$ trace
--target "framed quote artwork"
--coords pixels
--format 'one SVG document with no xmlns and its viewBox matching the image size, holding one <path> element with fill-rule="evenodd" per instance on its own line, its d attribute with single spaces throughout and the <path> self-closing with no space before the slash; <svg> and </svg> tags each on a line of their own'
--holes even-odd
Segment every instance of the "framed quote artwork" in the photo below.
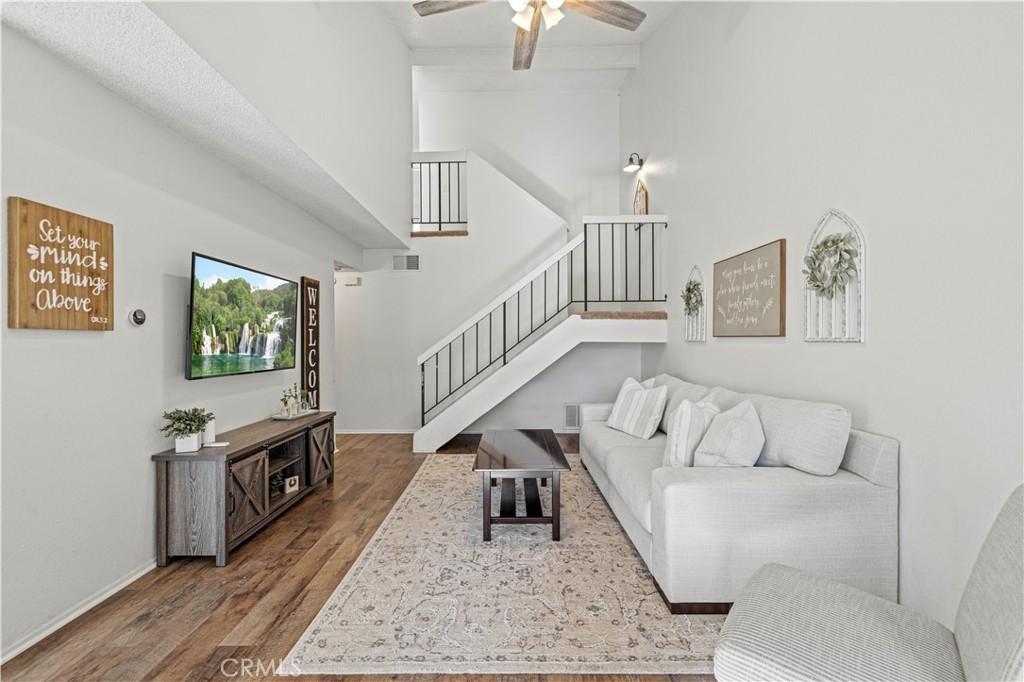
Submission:
<svg viewBox="0 0 1024 682">
<path fill-rule="evenodd" d="M 8 197 L 8 327 L 18 329 L 109 331 L 114 329 L 113 309 L 114 257 L 112 224 L 23 198 Z"/>
<path fill-rule="evenodd" d="M 785 337 L 786 249 L 786 239 L 780 239 L 713 264 L 713 336 L 718 337 Z"/>
</svg>

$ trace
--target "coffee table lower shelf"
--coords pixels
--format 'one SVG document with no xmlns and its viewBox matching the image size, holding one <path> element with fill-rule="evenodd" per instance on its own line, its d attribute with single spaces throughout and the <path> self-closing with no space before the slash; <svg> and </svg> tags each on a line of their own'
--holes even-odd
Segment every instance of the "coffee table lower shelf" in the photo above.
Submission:
<svg viewBox="0 0 1024 682">
<path fill-rule="evenodd" d="M 560 541 L 560 471 L 517 472 L 513 475 L 482 471 L 483 500 L 483 541 L 491 541 L 491 526 L 497 524 L 550 524 L 552 528 L 552 540 Z M 551 515 L 544 515 L 540 499 L 538 484 L 545 485 L 551 478 Z M 526 516 L 516 516 L 516 480 L 522 480 L 526 510 Z M 492 487 L 500 480 L 499 516 L 492 516 Z"/>
</svg>

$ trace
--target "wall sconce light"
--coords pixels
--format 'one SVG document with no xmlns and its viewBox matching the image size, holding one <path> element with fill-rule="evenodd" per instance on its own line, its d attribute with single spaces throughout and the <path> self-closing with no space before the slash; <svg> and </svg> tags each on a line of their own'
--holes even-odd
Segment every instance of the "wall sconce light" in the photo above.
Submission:
<svg viewBox="0 0 1024 682">
<path fill-rule="evenodd" d="M 626 165 L 622 168 L 624 172 L 634 172 L 638 171 L 643 167 L 644 161 L 639 155 L 638 153 L 633 153 L 629 155 Z"/>
</svg>

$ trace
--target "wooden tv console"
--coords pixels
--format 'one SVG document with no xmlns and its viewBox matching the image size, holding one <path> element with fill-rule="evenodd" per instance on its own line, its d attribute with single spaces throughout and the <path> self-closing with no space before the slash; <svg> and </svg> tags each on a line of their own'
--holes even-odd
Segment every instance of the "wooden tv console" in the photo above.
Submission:
<svg viewBox="0 0 1024 682">
<path fill-rule="evenodd" d="M 230 551 L 251 537 L 319 486 L 333 482 L 335 446 L 333 412 L 320 412 L 290 421 L 264 420 L 218 435 L 218 440 L 229 441 L 228 447 L 205 447 L 194 453 L 176 454 L 172 449 L 151 456 L 157 467 L 157 564 L 164 567 L 173 556 L 214 556 L 217 567 L 226 565 Z M 298 476 L 298 489 L 287 493 L 271 489 L 270 480 L 277 472 L 286 477 Z"/>
</svg>

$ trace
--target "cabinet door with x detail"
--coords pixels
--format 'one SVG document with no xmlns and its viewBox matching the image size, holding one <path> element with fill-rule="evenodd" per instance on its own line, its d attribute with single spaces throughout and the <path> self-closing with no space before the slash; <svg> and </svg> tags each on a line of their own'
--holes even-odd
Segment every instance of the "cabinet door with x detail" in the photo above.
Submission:
<svg viewBox="0 0 1024 682">
<path fill-rule="evenodd" d="M 232 540 L 242 534 L 265 517 L 268 511 L 268 500 L 269 496 L 267 471 L 268 457 L 267 450 L 230 464 L 227 485 L 227 501 L 228 539 Z"/>
<path fill-rule="evenodd" d="M 333 480 L 333 462 L 335 447 L 333 420 L 324 424 L 315 427 L 309 431 L 309 470 L 311 474 L 310 484 L 315 485 L 324 480 Z"/>
</svg>

